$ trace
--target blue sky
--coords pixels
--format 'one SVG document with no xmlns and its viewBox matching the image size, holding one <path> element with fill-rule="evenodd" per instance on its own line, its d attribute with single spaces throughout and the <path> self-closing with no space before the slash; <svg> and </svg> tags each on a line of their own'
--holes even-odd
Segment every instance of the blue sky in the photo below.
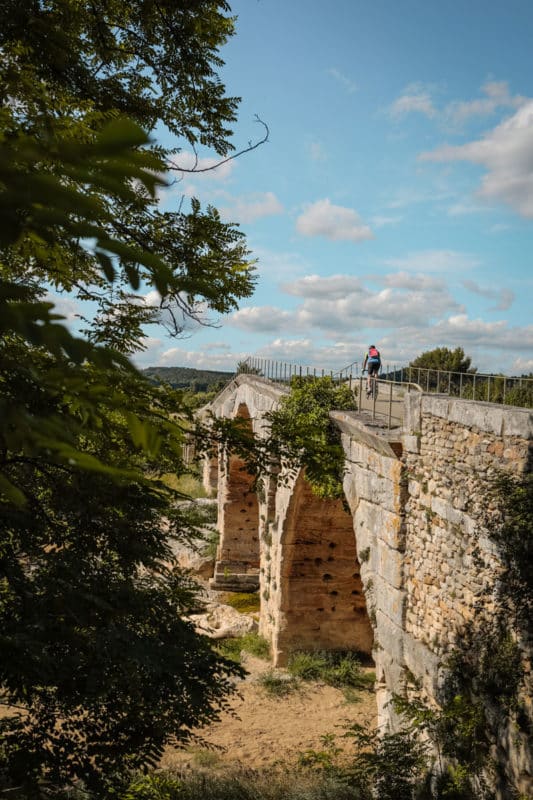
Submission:
<svg viewBox="0 0 533 800">
<path fill-rule="evenodd" d="M 258 114 L 270 127 L 269 143 L 203 177 L 187 177 L 163 194 L 162 203 L 170 210 L 191 194 L 217 206 L 225 220 L 238 222 L 258 263 L 258 288 L 238 311 L 218 320 L 220 327 L 193 330 L 187 339 L 169 340 L 158 327 L 148 330 L 147 350 L 135 359 L 140 366 L 160 364 L 232 370 L 240 359 L 250 354 L 336 370 L 361 358 L 369 343 L 377 343 L 385 362 L 403 364 L 426 349 L 462 346 L 480 370 L 515 374 L 533 370 L 532 268 L 533 216 L 533 6 L 529 0 L 401 0 L 333 0 L 328 4 L 311 0 L 234 0 L 231 11 L 238 16 L 236 34 L 221 54 L 226 63 L 221 74 L 229 93 L 242 97 L 234 138 L 237 149 L 262 135 L 253 115 Z M 181 153 L 185 166 L 191 154 Z"/>
</svg>

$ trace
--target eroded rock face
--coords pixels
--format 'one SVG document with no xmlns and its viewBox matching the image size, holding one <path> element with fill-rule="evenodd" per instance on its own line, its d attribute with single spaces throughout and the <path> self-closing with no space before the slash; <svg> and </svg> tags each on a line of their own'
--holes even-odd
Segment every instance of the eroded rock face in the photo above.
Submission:
<svg viewBox="0 0 533 800">
<path fill-rule="evenodd" d="M 252 616 L 240 613 L 228 605 L 216 603 L 207 603 L 204 612 L 200 614 L 194 614 L 189 617 L 197 631 L 214 639 L 237 638 L 248 633 L 256 632 L 258 628 L 258 623 Z"/>
<path fill-rule="evenodd" d="M 201 578 L 207 581 L 213 574 L 215 559 L 214 554 L 205 554 L 206 543 L 204 539 L 197 539 L 190 543 L 174 542 L 170 542 L 171 548 L 180 566 L 185 569 L 190 571 L 193 575 Z"/>
</svg>

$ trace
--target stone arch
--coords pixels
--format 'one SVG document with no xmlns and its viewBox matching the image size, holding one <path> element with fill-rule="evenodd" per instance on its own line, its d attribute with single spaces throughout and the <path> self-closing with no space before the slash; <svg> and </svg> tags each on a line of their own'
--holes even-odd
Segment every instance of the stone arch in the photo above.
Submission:
<svg viewBox="0 0 533 800">
<path fill-rule="evenodd" d="M 231 454 L 219 460 L 218 525 L 220 539 L 211 588 L 236 591 L 256 591 L 259 587 L 259 505 L 257 496 L 252 488 L 253 476 L 247 471 L 245 461 L 236 454 Z M 242 419 L 252 432 L 253 424 L 247 405 L 240 402 L 235 416 Z"/>
<path fill-rule="evenodd" d="M 293 489 L 280 539 L 280 614 L 278 630 L 274 635 L 273 648 L 277 665 L 285 664 L 291 651 L 320 649 L 356 651 L 371 657 L 373 641 L 373 633 L 367 610 L 360 573 L 352 516 L 341 500 L 321 499 L 314 495 L 304 476 L 300 474 Z"/>
</svg>

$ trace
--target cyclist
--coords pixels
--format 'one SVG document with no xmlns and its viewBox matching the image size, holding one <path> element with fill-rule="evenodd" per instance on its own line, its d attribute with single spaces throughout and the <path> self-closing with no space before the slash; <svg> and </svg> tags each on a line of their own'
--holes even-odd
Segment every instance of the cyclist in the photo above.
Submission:
<svg viewBox="0 0 533 800">
<path fill-rule="evenodd" d="M 363 374 L 368 366 L 367 389 L 366 388 L 367 398 L 372 394 L 372 387 L 371 380 L 373 376 L 378 376 L 381 365 L 381 359 L 379 350 L 372 344 L 368 347 L 368 351 L 365 355 L 363 366 Z"/>
</svg>

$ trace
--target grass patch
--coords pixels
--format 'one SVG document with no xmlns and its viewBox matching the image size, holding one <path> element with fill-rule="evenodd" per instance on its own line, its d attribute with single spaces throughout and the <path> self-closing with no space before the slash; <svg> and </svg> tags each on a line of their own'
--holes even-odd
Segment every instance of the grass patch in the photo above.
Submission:
<svg viewBox="0 0 533 800">
<path fill-rule="evenodd" d="M 223 656 L 237 663 L 241 663 L 241 654 L 242 650 L 241 641 L 242 636 L 237 638 L 228 638 L 217 641 L 215 649 Z"/>
<path fill-rule="evenodd" d="M 196 766 L 205 769 L 214 769 L 220 764 L 221 758 L 220 753 L 212 749 L 198 748 L 190 748 L 188 751 L 191 755 Z"/>
<path fill-rule="evenodd" d="M 203 498 L 207 496 L 201 480 L 199 476 L 192 473 L 188 473 L 178 476 L 172 473 L 167 473 L 162 477 L 162 481 L 170 488 L 184 495 L 194 498 Z"/>
<path fill-rule="evenodd" d="M 241 663 L 241 656 L 242 650 L 260 658 L 270 659 L 270 647 L 267 641 L 262 637 L 255 633 L 249 633 L 240 637 L 223 639 L 217 643 L 217 650 L 224 656 L 238 663 Z"/>
<path fill-rule="evenodd" d="M 222 774 L 197 772 L 185 776 L 163 771 L 140 777 L 130 785 L 125 796 L 129 800 L 210 800 L 361 800 L 361 791 L 334 776 L 283 768 L 276 770 L 271 768 L 263 771 L 249 769 L 238 771 L 226 771 Z"/>
<path fill-rule="evenodd" d="M 258 684 L 269 694 L 279 697 L 283 697 L 289 695 L 300 687 L 300 680 L 291 674 L 284 673 L 274 670 L 269 670 L 258 677 Z"/>
<path fill-rule="evenodd" d="M 288 669 L 291 674 L 303 680 L 310 680 L 321 681 L 336 688 L 356 690 L 371 690 L 375 680 L 375 673 L 364 673 L 361 663 L 356 654 L 349 652 L 325 651 L 304 652 L 300 651 L 293 654 L 289 660 Z"/>
<path fill-rule="evenodd" d="M 241 613 L 260 612 L 260 596 L 256 591 L 254 593 L 229 593 L 223 597 L 223 602 Z"/>
</svg>

